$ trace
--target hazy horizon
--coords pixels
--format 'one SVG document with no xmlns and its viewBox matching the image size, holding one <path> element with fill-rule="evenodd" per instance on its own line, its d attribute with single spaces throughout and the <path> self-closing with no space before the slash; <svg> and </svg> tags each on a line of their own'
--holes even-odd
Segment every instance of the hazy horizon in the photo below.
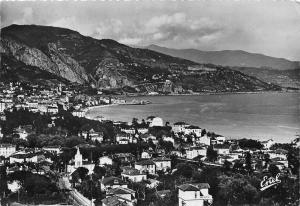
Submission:
<svg viewBox="0 0 300 206">
<path fill-rule="evenodd" d="M 149 2 L 143 1 L 103 1 L 99 2 L 91 1 L 75 1 L 15 2 L 1 2 L 1 28 L 14 24 L 30 24 L 61 27 L 75 30 L 84 35 L 99 39 L 113 39 L 124 44 L 136 47 L 146 46 L 153 44 L 164 47 L 178 49 L 195 49 L 205 51 L 240 50 L 296 61 L 300 61 L 300 48 L 298 43 L 300 35 L 300 2 L 290 1 L 235 1 L 225 0 L 223 1 L 153 1 Z"/>
</svg>

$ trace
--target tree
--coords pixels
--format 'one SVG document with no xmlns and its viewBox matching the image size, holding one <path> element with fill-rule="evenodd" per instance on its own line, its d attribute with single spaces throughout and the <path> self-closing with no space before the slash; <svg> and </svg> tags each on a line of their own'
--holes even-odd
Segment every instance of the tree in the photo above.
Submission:
<svg viewBox="0 0 300 206">
<path fill-rule="evenodd" d="M 207 157 L 208 161 L 214 162 L 215 161 L 216 161 L 218 156 L 217 151 L 214 150 L 212 146 L 210 146 L 209 148 L 208 146 L 207 153 Z"/>
<path fill-rule="evenodd" d="M 250 173 L 253 171 L 252 166 L 252 161 L 251 154 L 248 152 L 247 151 L 245 158 L 245 162 L 246 166 L 245 164 L 245 169 Z"/>
<path fill-rule="evenodd" d="M 273 177 L 275 177 L 279 172 L 280 174 L 280 169 L 275 165 L 274 164 L 270 164 L 269 168 L 268 169 L 268 170 Z"/>
<path fill-rule="evenodd" d="M 232 205 L 254 204 L 259 201 L 259 194 L 256 188 L 249 183 L 246 179 L 246 177 L 242 176 L 229 177 L 225 175 L 219 177 L 220 182 L 218 188 L 219 186 L 219 190 L 217 196 L 217 200 L 225 205 L 231 204 Z"/>
<path fill-rule="evenodd" d="M 290 149 L 288 152 L 287 157 L 289 168 L 291 168 L 292 173 L 295 174 L 299 174 L 299 164 L 300 166 L 299 157 L 299 148 L 297 149 Z"/>
<path fill-rule="evenodd" d="M 72 174 L 72 180 L 74 176 L 75 180 L 77 178 L 81 178 L 79 179 L 83 180 L 87 178 L 87 173 L 88 175 L 89 170 L 83 167 L 80 167 L 76 169 Z"/>
<path fill-rule="evenodd" d="M 232 163 L 226 160 L 225 161 L 223 165 L 223 168 L 224 172 L 229 172 L 231 169 Z"/>
<path fill-rule="evenodd" d="M 106 169 L 103 167 L 101 167 L 97 165 L 95 166 L 93 171 L 96 178 L 97 179 L 101 179 L 104 175 L 105 177 Z"/>
<path fill-rule="evenodd" d="M 238 142 L 239 146 L 243 149 L 262 149 L 263 147 L 263 146 L 259 141 L 251 139 L 240 139 Z"/>
<path fill-rule="evenodd" d="M 204 128 L 201 132 L 201 137 L 202 137 L 207 133 L 205 129 Z"/>
<path fill-rule="evenodd" d="M 132 125 L 135 129 L 138 125 L 138 119 L 137 118 L 133 118 L 132 121 Z"/>
</svg>

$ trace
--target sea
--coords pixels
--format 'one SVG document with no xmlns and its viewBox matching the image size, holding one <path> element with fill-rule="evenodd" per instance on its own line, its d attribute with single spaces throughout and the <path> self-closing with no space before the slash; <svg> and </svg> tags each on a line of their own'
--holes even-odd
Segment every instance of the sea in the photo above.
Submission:
<svg viewBox="0 0 300 206">
<path fill-rule="evenodd" d="M 152 104 L 142 105 L 118 105 L 106 107 L 99 107 L 88 110 L 87 115 L 91 117 L 102 116 L 106 119 L 111 120 L 131 122 L 134 117 L 140 120 L 145 119 L 149 116 L 156 116 L 171 124 L 179 121 L 183 121 L 190 124 L 199 126 L 207 131 L 211 131 L 224 136 L 229 139 L 248 138 L 259 140 L 266 140 L 272 138 L 274 141 L 282 143 L 289 143 L 300 134 L 300 93 L 277 93 L 270 92 L 266 93 L 223 94 L 203 95 L 173 96 L 153 96 L 131 97 L 126 97 L 126 101 L 137 100 L 149 100 Z"/>
</svg>

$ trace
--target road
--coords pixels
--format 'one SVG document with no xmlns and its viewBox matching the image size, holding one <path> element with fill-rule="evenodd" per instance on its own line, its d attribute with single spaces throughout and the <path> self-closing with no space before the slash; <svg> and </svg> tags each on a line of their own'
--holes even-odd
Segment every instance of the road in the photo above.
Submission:
<svg viewBox="0 0 300 206">
<path fill-rule="evenodd" d="M 76 189 L 72 188 L 71 184 L 67 176 L 63 176 L 59 178 L 58 185 L 61 189 L 69 190 L 69 198 L 72 203 L 72 205 L 81 206 L 94 206 L 94 202 L 93 204 L 89 199 L 85 197 L 79 192 Z"/>
</svg>

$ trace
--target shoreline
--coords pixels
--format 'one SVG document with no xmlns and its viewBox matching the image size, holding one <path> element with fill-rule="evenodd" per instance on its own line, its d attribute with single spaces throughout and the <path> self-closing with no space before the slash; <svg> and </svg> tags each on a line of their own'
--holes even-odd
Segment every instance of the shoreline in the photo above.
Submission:
<svg viewBox="0 0 300 206">
<path fill-rule="evenodd" d="M 300 91 L 254 91 L 252 92 L 205 92 L 197 93 L 179 94 L 157 94 L 153 95 L 145 94 L 141 94 L 123 95 L 112 95 L 115 97 L 147 97 L 164 96 L 200 96 L 217 95 L 225 95 L 242 94 L 256 94 L 273 93 L 300 93 Z"/>
<path fill-rule="evenodd" d="M 127 98 L 142 97 L 161 97 L 166 96 L 164 97 L 172 96 L 170 97 L 179 96 L 201 96 L 220 95 L 230 95 L 249 94 L 263 94 L 268 93 L 272 94 L 290 93 L 296 93 L 294 94 L 300 93 L 300 91 L 257 91 L 255 92 L 221 92 L 213 93 L 215 92 L 204 93 L 200 93 L 180 94 L 167 94 L 147 95 L 142 95 L 144 94 L 138 95 L 115 95 L 112 97 L 123 97 Z M 90 110 L 100 108 L 115 106 L 126 105 L 128 104 L 108 104 L 106 105 L 100 105 L 87 107 L 82 110 L 85 112 L 84 117 L 88 119 L 87 114 Z M 142 103 L 141 105 L 137 105 L 140 106 L 144 106 Z"/>
</svg>

